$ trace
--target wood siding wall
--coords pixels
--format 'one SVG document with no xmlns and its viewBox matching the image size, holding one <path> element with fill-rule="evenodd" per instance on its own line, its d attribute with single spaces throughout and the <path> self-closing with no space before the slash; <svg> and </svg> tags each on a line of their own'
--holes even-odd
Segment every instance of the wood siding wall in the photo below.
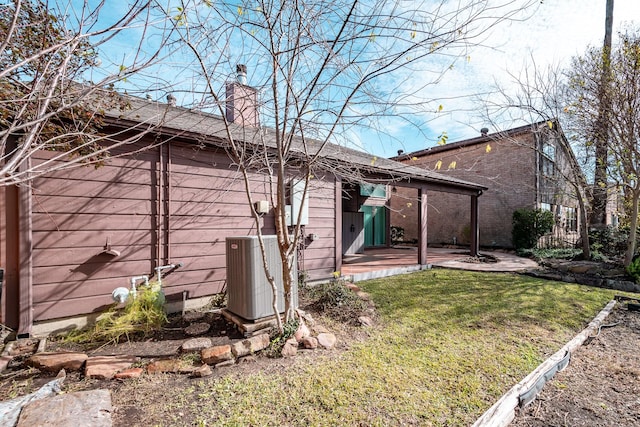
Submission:
<svg viewBox="0 0 640 427">
<path fill-rule="evenodd" d="M 192 145 L 171 142 L 135 154 L 130 146 L 127 151 L 115 149 L 109 162 L 101 168 L 81 167 L 53 173 L 33 182 L 33 304 L 35 321 L 85 314 L 102 310 L 111 303 L 111 291 L 118 286 L 128 287 L 130 276 L 153 275 L 155 266 L 181 262 L 184 266 L 162 277 L 167 299 L 180 299 L 184 290 L 192 298 L 216 294 L 222 290 L 226 279 L 225 238 L 231 236 L 256 235 L 256 227 L 248 206 L 242 177 L 222 150 L 196 148 Z M 329 278 L 335 267 L 334 253 L 335 235 L 335 181 L 316 179 L 310 194 L 309 222 L 305 234 L 316 233 L 321 239 L 312 242 L 308 241 L 301 260 L 311 279 Z M 256 173 L 251 179 L 255 199 L 269 200 L 267 178 Z M 262 232 L 267 235 L 275 232 L 272 213 L 261 218 Z M 108 241 L 121 255 L 116 257 L 102 253 Z M 43 152 L 40 160 L 46 159 L 48 154 Z"/>
</svg>

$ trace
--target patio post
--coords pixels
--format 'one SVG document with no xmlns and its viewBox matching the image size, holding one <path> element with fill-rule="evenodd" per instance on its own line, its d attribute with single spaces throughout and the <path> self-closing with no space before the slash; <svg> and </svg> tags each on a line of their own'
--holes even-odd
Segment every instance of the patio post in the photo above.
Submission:
<svg viewBox="0 0 640 427">
<path fill-rule="evenodd" d="M 471 232 L 470 251 L 472 257 L 477 257 L 479 253 L 479 231 L 478 216 L 479 212 L 478 205 L 478 195 L 471 195 L 471 221 L 470 228 Z"/>
<path fill-rule="evenodd" d="M 426 188 L 422 187 L 418 189 L 418 218 L 419 224 L 418 247 L 418 261 L 419 265 L 427 265 L 427 193 Z"/>
</svg>

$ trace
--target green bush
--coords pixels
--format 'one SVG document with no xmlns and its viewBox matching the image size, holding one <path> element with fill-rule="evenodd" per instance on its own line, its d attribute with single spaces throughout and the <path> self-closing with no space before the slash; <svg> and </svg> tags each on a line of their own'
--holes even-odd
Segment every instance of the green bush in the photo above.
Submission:
<svg viewBox="0 0 640 427">
<path fill-rule="evenodd" d="M 637 256 L 631 263 L 627 268 L 627 271 L 629 275 L 633 278 L 635 282 L 640 284 L 640 256 Z"/>
<path fill-rule="evenodd" d="M 528 209 L 525 208 L 514 211 L 512 219 L 513 228 L 512 235 L 513 243 L 516 249 L 527 249 L 536 247 L 538 239 L 548 232 L 551 232 L 555 223 L 554 216 L 552 212 L 539 209 Z"/>
</svg>

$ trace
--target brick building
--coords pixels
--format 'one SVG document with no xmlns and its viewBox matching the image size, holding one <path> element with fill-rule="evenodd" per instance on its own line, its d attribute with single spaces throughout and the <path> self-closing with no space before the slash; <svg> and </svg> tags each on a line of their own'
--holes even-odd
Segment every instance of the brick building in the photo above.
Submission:
<svg viewBox="0 0 640 427">
<path fill-rule="evenodd" d="M 539 208 L 552 211 L 556 218 L 556 226 L 552 234 L 543 238 L 540 244 L 548 246 L 566 246 L 574 244 L 578 237 L 579 211 L 574 188 L 566 177 L 570 175 L 570 162 L 576 162 L 572 152 L 568 151 L 566 141 L 558 125 L 550 122 L 540 122 L 488 135 L 487 129 L 478 137 L 397 156 L 394 160 L 454 177 L 482 184 L 488 188 L 479 199 L 479 242 L 482 247 L 512 248 L 512 214 L 518 208 Z M 436 193 L 429 198 L 427 215 L 428 223 L 428 243 L 432 245 L 468 245 L 470 241 L 470 217 L 467 199 L 452 194 Z M 416 238 L 415 220 L 416 210 L 416 193 L 406 188 L 395 188 L 391 195 L 391 226 L 404 228 L 404 241 L 411 241 Z"/>
</svg>

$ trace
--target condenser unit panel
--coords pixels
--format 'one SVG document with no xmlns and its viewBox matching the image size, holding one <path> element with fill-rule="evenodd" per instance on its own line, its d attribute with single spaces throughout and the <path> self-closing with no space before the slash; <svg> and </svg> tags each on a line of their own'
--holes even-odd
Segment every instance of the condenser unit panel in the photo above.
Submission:
<svg viewBox="0 0 640 427">
<path fill-rule="evenodd" d="M 264 271 L 263 262 L 258 236 L 242 236 L 240 237 L 227 237 L 226 242 L 227 291 L 227 309 L 233 313 L 247 320 L 255 320 L 273 315 L 272 298 L 272 289 Z M 285 307 L 281 260 L 278 248 L 276 237 L 276 236 L 263 236 L 267 263 L 277 285 L 277 308 L 280 313 L 284 312 Z M 292 305 L 297 308 L 297 279 L 293 281 L 292 290 Z M 294 263 L 294 278 L 297 278 L 297 270 Z"/>
</svg>

